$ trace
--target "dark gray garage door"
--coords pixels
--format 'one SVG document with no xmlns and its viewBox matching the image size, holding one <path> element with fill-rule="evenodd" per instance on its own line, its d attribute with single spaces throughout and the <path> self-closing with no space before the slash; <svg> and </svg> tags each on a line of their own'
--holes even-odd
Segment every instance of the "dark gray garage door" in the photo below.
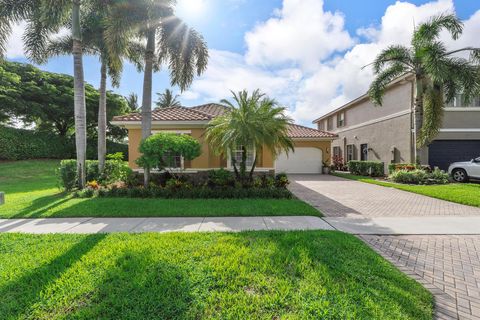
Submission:
<svg viewBox="0 0 480 320">
<path fill-rule="evenodd" d="M 480 140 L 435 140 L 429 147 L 429 164 L 432 168 L 436 166 L 443 170 L 447 170 L 450 163 L 460 161 L 467 161 L 480 156 Z"/>
</svg>

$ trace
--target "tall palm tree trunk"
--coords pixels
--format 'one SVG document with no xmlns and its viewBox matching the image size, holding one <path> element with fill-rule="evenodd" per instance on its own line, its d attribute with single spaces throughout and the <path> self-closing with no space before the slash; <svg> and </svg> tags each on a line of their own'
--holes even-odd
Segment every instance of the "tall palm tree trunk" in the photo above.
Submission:
<svg viewBox="0 0 480 320">
<path fill-rule="evenodd" d="M 147 42 L 145 54 L 145 63 L 144 76 L 143 89 L 142 108 L 141 112 L 142 116 L 142 139 L 148 138 L 151 134 L 151 116 L 152 94 L 152 83 L 153 65 L 153 61 L 155 49 L 155 29 L 149 31 L 147 37 Z M 144 169 L 144 186 L 148 187 L 150 176 L 150 168 L 146 167 Z"/>
<path fill-rule="evenodd" d="M 106 150 L 106 90 L 107 68 L 104 59 L 102 59 L 101 68 L 101 77 L 99 91 L 99 99 L 98 122 L 98 158 L 99 172 L 103 172 L 105 166 Z"/>
<path fill-rule="evenodd" d="M 82 48 L 80 26 L 80 0 L 73 0 L 72 17 L 72 29 L 73 47 L 74 69 L 74 102 L 75 124 L 75 136 L 77 160 L 78 182 L 78 186 L 81 190 L 85 187 L 86 179 L 86 170 L 85 166 L 86 158 L 86 117 L 85 96 Z"/>
<path fill-rule="evenodd" d="M 422 164 L 421 149 L 419 146 L 419 139 L 423 123 L 423 79 L 417 75 L 415 82 L 415 95 L 414 118 L 414 133 L 415 155 L 415 160 L 414 158 L 415 163 Z"/>
</svg>

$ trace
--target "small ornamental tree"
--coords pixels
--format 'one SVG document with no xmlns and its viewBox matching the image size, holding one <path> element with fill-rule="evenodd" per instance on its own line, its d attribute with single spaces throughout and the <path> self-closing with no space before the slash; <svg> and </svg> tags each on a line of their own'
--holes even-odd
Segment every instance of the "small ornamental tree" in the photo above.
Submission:
<svg viewBox="0 0 480 320">
<path fill-rule="evenodd" d="M 139 150 L 143 155 L 135 161 L 137 164 L 145 169 L 153 169 L 164 170 L 170 166 L 175 156 L 180 156 L 187 160 L 192 160 L 201 155 L 201 145 L 197 140 L 188 135 L 180 135 L 172 133 L 159 133 L 149 137 L 141 142 Z"/>
</svg>

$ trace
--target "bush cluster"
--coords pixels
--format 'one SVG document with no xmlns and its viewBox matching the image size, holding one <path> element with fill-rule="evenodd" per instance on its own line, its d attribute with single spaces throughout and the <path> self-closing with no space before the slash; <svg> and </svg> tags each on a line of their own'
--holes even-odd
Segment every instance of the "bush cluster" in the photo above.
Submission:
<svg viewBox="0 0 480 320">
<path fill-rule="evenodd" d="M 433 184 L 445 184 L 449 182 L 449 175 L 443 171 L 437 168 L 430 172 L 422 169 L 407 170 L 405 169 L 395 171 L 389 175 L 389 179 L 397 183 L 410 184 L 430 185 Z"/>
<path fill-rule="evenodd" d="M 400 170 L 404 170 L 411 171 L 417 169 L 418 167 L 416 164 L 412 163 L 390 163 L 388 166 L 388 170 L 389 174 L 391 174 L 396 171 Z"/>
<path fill-rule="evenodd" d="M 0 126 L 0 160 L 15 160 L 38 159 L 46 158 L 51 159 L 69 159 L 75 157 L 75 142 L 73 138 L 62 137 L 52 133 L 46 132 L 38 132 L 30 130 L 19 129 L 2 126 Z M 110 153 L 122 152 L 128 158 L 128 145 L 117 143 L 111 141 L 107 141 L 107 151 Z M 88 159 L 96 159 L 97 155 L 97 141 L 89 139 L 87 142 L 87 152 L 86 154 Z"/>
<path fill-rule="evenodd" d="M 106 160 L 104 172 L 100 173 L 98 167 L 98 160 L 86 160 L 86 180 L 90 183 L 94 182 L 105 184 L 113 183 L 121 181 L 122 182 L 128 183 L 130 178 L 131 178 L 132 172 L 127 163 L 121 160 L 115 159 Z M 78 182 L 77 179 L 77 164 L 76 160 L 62 160 L 58 172 L 59 181 L 61 187 L 68 191 L 73 190 L 76 186 Z M 93 189 L 92 187 L 87 189 Z"/>
<path fill-rule="evenodd" d="M 85 189 L 74 193 L 74 197 L 87 198 L 95 196 L 102 197 L 119 197 L 142 198 L 186 199 L 241 199 L 246 198 L 291 199 L 293 196 L 289 190 L 284 188 L 239 188 L 233 187 L 219 188 L 197 187 L 164 187 L 152 186 L 148 188 L 139 187 L 125 188 L 100 188 L 97 190 L 90 188 Z"/>
<path fill-rule="evenodd" d="M 355 175 L 359 175 L 377 177 L 384 176 L 384 164 L 383 162 L 371 161 L 361 161 L 353 160 L 348 162 L 348 168 L 351 173 Z"/>
</svg>

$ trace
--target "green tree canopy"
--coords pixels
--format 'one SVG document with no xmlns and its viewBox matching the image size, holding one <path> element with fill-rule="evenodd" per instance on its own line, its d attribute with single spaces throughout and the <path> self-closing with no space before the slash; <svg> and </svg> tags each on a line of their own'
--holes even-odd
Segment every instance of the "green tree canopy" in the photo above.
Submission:
<svg viewBox="0 0 480 320">
<path fill-rule="evenodd" d="M 34 124 L 37 130 L 53 131 L 61 136 L 66 136 L 74 133 L 74 106 L 73 77 L 68 75 L 46 72 L 28 64 L 3 61 L 0 65 L 0 121 L 6 122 L 13 117 L 17 118 L 28 124 Z M 87 125 L 87 131 L 89 138 L 96 137 L 96 130 L 98 115 L 98 106 L 99 92 L 92 86 L 86 83 Z M 124 97 L 107 91 L 107 119 L 112 119 L 113 116 L 125 114 L 130 110 Z M 113 139 L 120 140 L 126 136 L 126 130 L 108 124 L 108 136 Z"/>
<path fill-rule="evenodd" d="M 172 133 L 159 133 L 149 137 L 141 142 L 139 150 L 143 155 L 137 160 L 137 164 L 143 168 L 156 169 L 162 170 L 171 166 L 173 157 L 180 156 L 187 160 L 192 160 L 201 155 L 201 144 L 195 139 L 188 135 L 179 135 Z"/>
</svg>

